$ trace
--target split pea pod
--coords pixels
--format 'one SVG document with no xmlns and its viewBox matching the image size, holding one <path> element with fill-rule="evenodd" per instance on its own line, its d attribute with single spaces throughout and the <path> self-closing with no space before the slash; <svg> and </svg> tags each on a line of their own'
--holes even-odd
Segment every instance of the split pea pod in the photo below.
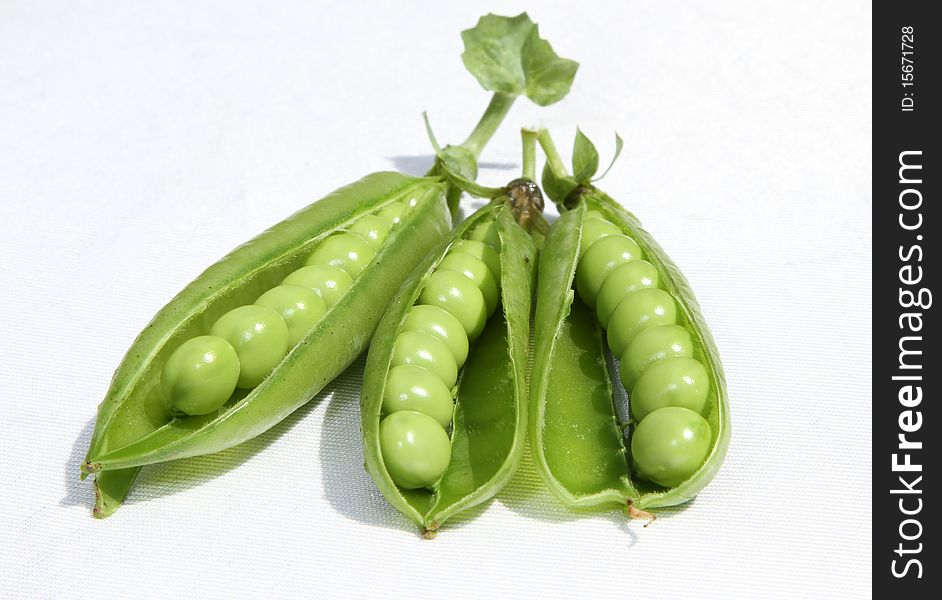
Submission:
<svg viewBox="0 0 942 600">
<path fill-rule="evenodd" d="M 375 173 L 332 193 L 236 249 L 198 277 L 157 314 L 128 350 L 101 405 L 81 476 L 95 474 L 96 516 L 107 516 L 119 507 L 143 465 L 221 451 L 259 435 L 299 408 L 339 374 L 364 350 L 385 308 L 409 272 L 449 231 L 458 191 L 444 176 L 449 168 L 472 180 L 476 177 L 478 156 L 520 93 L 545 106 L 567 94 L 576 64 L 556 56 L 525 14 L 510 18 L 488 15 L 462 34 L 465 41 L 464 63 L 485 88 L 495 92 L 482 118 L 464 144 L 442 148 L 428 177 L 413 177 L 396 173 Z M 487 51 L 494 48 L 502 49 L 496 63 Z M 543 73 L 554 66 L 552 77 Z"/>
<path fill-rule="evenodd" d="M 366 347 L 384 306 L 409 272 L 407 265 L 419 260 L 451 228 L 450 216 L 444 201 L 446 185 L 438 178 L 417 178 L 395 173 L 375 173 L 332 193 L 233 251 L 193 281 L 153 318 L 128 351 L 99 410 L 98 418 L 83 472 L 96 474 L 97 512 L 102 517 L 117 508 L 142 465 L 221 451 L 260 434 L 306 402 L 344 369 Z M 302 334 L 289 334 L 289 322 L 313 306 L 314 319 Z M 368 238 L 354 232 L 369 223 L 383 239 L 371 246 Z M 269 299 L 273 289 L 298 294 L 285 302 Z M 197 344 L 195 356 L 187 346 Z"/>
<path fill-rule="evenodd" d="M 560 162 L 548 134 L 541 132 L 540 139 L 548 158 L 543 184 L 561 205 L 562 215 L 551 227 L 542 249 L 535 315 L 535 346 L 531 385 L 530 443 L 538 470 L 553 493 L 567 506 L 578 508 L 620 503 L 636 516 L 640 509 L 676 505 L 690 500 L 712 480 L 725 457 L 730 437 L 727 389 L 718 351 L 688 282 L 679 269 L 634 216 L 589 182 L 595 168 L 591 166 L 578 181 L 559 171 Z M 574 172 L 598 159 L 587 139 L 578 140 L 574 152 Z M 629 427 L 620 424 L 612 387 L 621 385 L 629 397 Z M 613 383 L 608 366 L 617 360 L 618 379 Z"/>
<path fill-rule="evenodd" d="M 409 277 L 383 318 L 369 350 L 361 402 L 361 421 L 366 469 L 390 504 L 431 534 L 452 515 L 493 497 L 509 479 L 519 464 L 525 442 L 527 398 L 526 371 L 530 330 L 531 285 L 535 274 L 536 251 L 531 238 L 515 219 L 510 197 L 504 194 L 466 219 L 438 249 L 430 254 Z"/>
</svg>

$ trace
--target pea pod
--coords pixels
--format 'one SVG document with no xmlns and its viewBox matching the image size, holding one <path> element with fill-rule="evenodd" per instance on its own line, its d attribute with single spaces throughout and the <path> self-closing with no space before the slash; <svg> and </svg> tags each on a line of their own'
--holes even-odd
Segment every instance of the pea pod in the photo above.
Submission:
<svg viewBox="0 0 942 600">
<path fill-rule="evenodd" d="M 641 509 L 676 505 L 690 500 L 712 480 L 725 457 L 730 437 L 729 412 L 726 382 L 716 346 L 685 276 L 634 216 L 590 183 L 594 168 L 569 184 L 547 133 L 541 131 L 540 140 L 548 156 L 544 185 L 564 211 L 552 226 L 542 248 L 535 316 L 535 346 L 531 382 L 530 442 L 537 468 L 553 493 L 568 507 L 626 505 L 636 517 Z M 620 360 L 618 366 L 631 406 L 629 443 L 618 417 L 608 365 L 612 358 Z M 598 164 L 584 142 L 574 150 L 574 172 L 579 172 L 579 162 Z"/>
<path fill-rule="evenodd" d="M 539 104 L 551 104 L 568 93 L 576 64 L 557 57 L 526 14 L 511 18 L 488 15 L 465 33 L 465 65 L 493 95 L 483 116 L 464 144 L 438 149 L 436 161 L 427 178 L 377 172 L 329 195 L 238 248 L 200 275 L 156 315 L 128 350 L 102 403 L 81 475 L 95 474 L 96 516 L 108 516 L 121 505 L 141 466 L 219 451 L 245 441 L 270 428 L 307 401 L 344 370 L 366 346 L 386 306 L 412 268 L 449 231 L 459 189 L 444 176 L 451 167 L 473 181 L 477 170 L 477 158 L 518 95 L 525 94 Z M 496 63 L 483 49 L 502 48 Z M 546 67 L 555 67 L 553 76 L 542 75 Z"/>
<path fill-rule="evenodd" d="M 83 471 L 97 474 L 98 512 L 107 514 L 122 498 L 141 465 L 219 451 L 250 439 L 279 422 L 339 374 L 366 347 L 385 300 L 393 294 L 408 272 L 406 265 L 421 258 L 450 228 L 450 217 L 444 203 L 445 186 L 439 179 L 411 177 L 395 173 L 374 173 L 329 195 L 243 245 L 204 272 L 162 309 L 134 342 L 116 373 L 100 411 Z M 301 267 L 312 250 L 333 234 L 390 205 L 404 201 L 416 203 L 412 211 L 391 232 L 380 250 L 347 291 L 256 388 L 236 391 L 229 403 L 208 415 L 172 417 L 161 384 L 161 371 L 175 349 L 186 340 L 207 333 L 212 324 L 234 306 L 248 305 Z"/>
<path fill-rule="evenodd" d="M 524 229 L 516 223 L 509 198 L 503 195 L 466 219 L 440 247 L 429 255 L 405 282 L 380 324 L 369 351 L 361 401 L 362 430 L 366 468 L 385 497 L 392 505 L 431 535 L 450 517 L 493 496 L 508 481 L 519 464 L 525 442 L 527 398 L 526 373 L 530 327 L 531 284 L 535 271 L 536 248 Z M 483 265 L 493 251 L 489 245 L 496 246 L 499 264 L 485 267 L 498 277 L 500 302 L 479 334 L 475 325 L 465 329 L 472 344 L 447 402 L 454 396 L 454 410 L 450 436 L 415 404 L 400 412 L 388 400 L 415 393 L 415 389 L 389 393 L 395 379 L 390 372 L 401 367 L 398 349 L 416 327 L 415 312 L 425 310 L 440 297 L 427 291 L 437 289 L 436 276 L 449 272 L 449 257 L 467 256 Z M 485 306 L 481 294 L 468 294 L 457 309 L 442 303 L 446 311 L 464 312 L 467 304 Z M 441 350 L 442 361 L 460 359 L 462 355 Z M 420 445 L 410 448 L 403 435 L 413 435 Z M 434 334 L 435 325 L 418 329 Z M 426 341 L 424 350 L 438 347 L 430 341 Z M 472 273 L 455 274 L 470 280 Z M 439 327 L 439 338 L 449 339 Z"/>
</svg>

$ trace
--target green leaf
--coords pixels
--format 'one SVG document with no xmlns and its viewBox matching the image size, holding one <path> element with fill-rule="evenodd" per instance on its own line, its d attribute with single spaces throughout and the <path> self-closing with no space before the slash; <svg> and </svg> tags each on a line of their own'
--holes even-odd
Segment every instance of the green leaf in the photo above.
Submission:
<svg viewBox="0 0 942 600">
<path fill-rule="evenodd" d="M 579 65 L 575 61 L 559 57 L 548 42 L 539 36 L 538 26 L 534 25 L 528 35 L 522 51 L 523 69 L 526 81 L 526 95 L 535 103 L 541 106 L 547 106 L 560 100 L 568 93 Z"/>
<path fill-rule="evenodd" d="M 516 95 L 523 93 L 526 88 L 526 80 L 521 59 L 521 51 L 534 24 L 525 12 L 515 17 L 506 17 L 490 14 L 481 17 L 476 26 L 461 33 L 465 48 L 462 54 L 462 60 L 466 67 L 475 77 L 485 89 Z"/>
<path fill-rule="evenodd" d="M 605 177 L 614 165 L 619 156 L 622 151 L 623 147 L 623 141 L 616 131 L 615 136 L 615 152 L 609 165 L 603 173 L 592 181 L 598 181 Z"/>
<path fill-rule="evenodd" d="M 438 158 L 443 162 L 446 169 L 449 173 L 453 173 L 459 175 L 463 178 L 473 181 L 477 178 L 478 173 L 477 162 L 473 153 L 464 147 L 449 145 L 437 152 Z"/>
<path fill-rule="evenodd" d="M 583 134 L 578 127 L 573 145 L 572 164 L 575 181 L 582 183 L 587 182 L 594 176 L 598 169 L 599 163 L 599 156 L 596 148 L 589 138 Z"/>
<path fill-rule="evenodd" d="M 542 187 L 545 194 L 557 204 L 561 204 L 579 184 L 575 179 L 569 176 L 556 177 L 548 163 L 544 165 L 542 177 Z"/>
<path fill-rule="evenodd" d="M 539 37 L 538 28 L 525 12 L 515 17 L 506 17 L 490 14 L 481 17 L 475 27 L 461 32 L 465 47 L 461 57 L 466 67 L 486 90 L 514 95 L 525 94 L 538 105 L 545 106 L 558 101 L 568 93 L 579 63 L 558 56 L 547 41 Z"/>
</svg>

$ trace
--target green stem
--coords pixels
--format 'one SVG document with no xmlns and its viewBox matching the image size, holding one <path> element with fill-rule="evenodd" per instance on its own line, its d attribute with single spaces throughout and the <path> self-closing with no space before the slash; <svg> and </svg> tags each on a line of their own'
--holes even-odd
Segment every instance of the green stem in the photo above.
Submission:
<svg viewBox="0 0 942 600">
<path fill-rule="evenodd" d="M 560 156 L 547 128 L 540 128 L 537 138 L 543 151 L 550 169 L 557 178 L 569 177 L 568 171 Z"/>
<path fill-rule="evenodd" d="M 514 103 L 516 96 L 495 91 L 484 113 L 472 132 L 462 146 L 474 154 L 475 158 L 479 156 L 484 147 L 492 137 Z"/>
<path fill-rule="evenodd" d="M 522 145 L 522 177 L 531 181 L 536 181 L 536 148 L 538 137 L 538 132 L 533 130 L 521 129 Z"/>
</svg>

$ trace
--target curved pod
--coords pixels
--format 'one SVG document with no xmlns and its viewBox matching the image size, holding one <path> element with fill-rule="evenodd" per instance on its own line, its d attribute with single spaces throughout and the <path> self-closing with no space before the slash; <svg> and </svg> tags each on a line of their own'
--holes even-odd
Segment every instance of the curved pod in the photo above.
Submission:
<svg viewBox="0 0 942 600">
<path fill-rule="evenodd" d="M 531 380 L 530 443 L 538 470 L 552 492 L 567 506 L 584 507 L 618 503 L 647 508 L 677 505 L 690 500 L 713 479 L 725 456 L 730 438 L 729 409 L 725 378 L 715 343 L 706 325 L 690 286 L 674 263 L 643 228 L 637 218 L 600 191 L 586 187 L 577 208 L 565 212 L 552 227 L 542 250 L 535 317 L 535 349 Z M 676 306 L 676 321 L 691 333 L 694 358 L 704 365 L 710 387 L 703 411 L 712 435 L 706 458 L 691 476 L 669 488 L 655 485 L 641 477 L 632 465 L 630 447 L 619 424 L 606 357 L 606 341 L 595 312 L 578 299 L 573 285 L 578 265 L 583 224 L 590 209 L 594 218 L 601 216 L 615 224 L 640 247 L 644 259 L 656 267 L 660 287 L 672 297 Z"/>
<path fill-rule="evenodd" d="M 203 272 L 155 316 L 128 350 L 101 405 L 83 472 L 96 472 L 96 516 L 107 516 L 119 506 L 142 465 L 221 451 L 247 440 L 269 429 L 311 398 L 350 364 L 366 347 L 385 306 L 409 272 L 408 265 L 417 263 L 449 230 L 451 222 L 444 198 L 444 185 L 438 178 L 417 178 L 390 172 L 373 173 L 324 197 L 242 245 Z M 197 417 L 171 418 L 159 388 L 161 370 L 171 353 L 188 338 L 205 333 L 221 315 L 236 306 L 252 304 L 262 293 L 278 285 L 290 273 L 301 267 L 313 248 L 331 234 L 345 229 L 359 218 L 404 200 L 416 200 L 416 205 L 385 241 L 384 245 L 344 294 L 256 387 L 246 393 L 238 393 L 218 411 Z"/>
<path fill-rule="evenodd" d="M 515 222 L 505 201 L 498 199 L 478 211 L 459 226 L 448 240 L 422 262 L 404 284 L 383 318 L 372 341 L 366 365 L 361 405 L 365 466 L 379 489 L 392 505 L 429 533 L 434 531 L 451 516 L 488 499 L 498 492 L 510 478 L 519 464 L 525 443 L 527 398 L 526 376 L 532 279 L 534 274 L 536 251 L 528 234 Z M 471 347 L 455 388 L 455 411 L 450 433 L 451 447 L 450 461 L 441 478 L 431 486 L 409 489 L 398 486 L 386 465 L 381 450 L 380 425 L 383 418 L 382 404 L 396 338 L 403 329 L 409 312 L 420 296 L 424 285 L 446 255 L 461 239 L 467 239 L 476 226 L 494 220 L 500 239 L 500 305 Z"/>
</svg>

